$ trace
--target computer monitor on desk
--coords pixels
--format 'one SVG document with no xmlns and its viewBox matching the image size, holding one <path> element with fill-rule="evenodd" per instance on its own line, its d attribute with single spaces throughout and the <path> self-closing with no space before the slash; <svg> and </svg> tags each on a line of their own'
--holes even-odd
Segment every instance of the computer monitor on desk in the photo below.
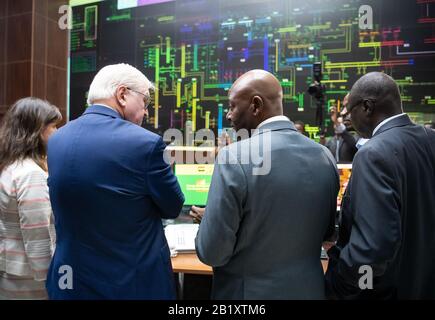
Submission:
<svg viewBox="0 0 435 320">
<path fill-rule="evenodd" d="M 178 223 L 193 223 L 193 218 L 188 214 L 192 206 L 206 207 L 208 195 L 214 167 L 214 164 L 174 164 L 174 172 L 177 178 L 182 191 L 185 197 L 185 202 L 178 218 L 173 222 Z"/>
<path fill-rule="evenodd" d="M 184 194 L 185 198 L 184 206 L 205 206 L 207 202 L 208 194 L 212 177 L 214 165 L 212 164 L 175 164 L 175 174 L 177 178 L 180 185 L 181 189 Z"/>
</svg>

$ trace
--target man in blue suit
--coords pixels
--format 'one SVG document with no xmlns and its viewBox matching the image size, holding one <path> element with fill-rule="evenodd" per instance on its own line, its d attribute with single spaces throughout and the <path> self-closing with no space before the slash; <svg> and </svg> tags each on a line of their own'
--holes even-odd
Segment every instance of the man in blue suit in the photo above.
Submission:
<svg viewBox="0 0 435 320">
<path fill-rule="evenodd" d="M 50 299 L 175 299 L 175 289 L 168 246 L 164 235 L 161 218 L 177 218 L 185 198 L 170 167 L 163 159 L 165 145 L 160 137 L 144 129 L 140 126 L 147 111 L 152 85 L 140 71 L 126 64 L 108 65 L 99 71 L 91 84 L 88 97 L 89 107 L 79 119 L 70 122 L 62 128 L 50 140 L 48 148 L 49 183 L 51 201 L 55 217 L 57 245 L 47 278 L 47 288 Z"/>
</svg>

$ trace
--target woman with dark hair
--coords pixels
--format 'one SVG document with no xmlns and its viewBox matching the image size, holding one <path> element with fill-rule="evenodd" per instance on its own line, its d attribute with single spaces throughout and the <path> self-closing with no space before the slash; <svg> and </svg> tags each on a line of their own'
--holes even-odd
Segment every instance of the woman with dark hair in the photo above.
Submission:
<svg viewBox="0 0 435 320">
<path fill-rule="evenodd" d="M 46 149 L 48 138 L 56 129 L 62 118 L 59 110 L 48 102 L 35 98 L 25 98 L 16 102 L 7 112 L 0 126 L 0 299 L 46 299 L 47 295 L 45 287 L 46 276 L 55 245 L 55 236 L 52 211 L 50 203 L 47 182 L 47 174 Z"/>
</svg>

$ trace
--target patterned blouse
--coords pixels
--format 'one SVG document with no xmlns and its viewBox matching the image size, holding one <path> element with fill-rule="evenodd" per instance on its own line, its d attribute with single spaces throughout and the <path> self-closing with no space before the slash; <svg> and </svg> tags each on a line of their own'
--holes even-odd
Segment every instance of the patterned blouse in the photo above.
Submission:
<svg viewBox="0 0 435 320">
<path fill-rule="evenodd" d="M 13 298 L 36 298 L 45 296 L 44 283 L 54 250 L 55 242 L 54 220 L 50 203 L 47 182 L 47 173 L 31 159 L 26 159 L 14 163 L 5 168 L 0 175 L 0 297 Z"/>
</svg>

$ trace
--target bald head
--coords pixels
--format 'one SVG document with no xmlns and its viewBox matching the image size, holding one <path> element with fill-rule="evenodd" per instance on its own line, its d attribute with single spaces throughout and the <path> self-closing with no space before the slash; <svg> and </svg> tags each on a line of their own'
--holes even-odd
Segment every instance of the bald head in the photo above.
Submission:
<svg viewBox="0 0 435 320">
<path fill-rule="evenodd" d="M 244 128 L 249 130 L 254 129 L 263 121 L 271 117 L 283 114 L 282 100 L 283 96 L 282 88 L 277 78 L 267 71 L 256 69 L 248 72 L 244 74 L 235 81 L 229 92 L 230 110 L 227 115 L 227 118 L 237 130 Z"/>
<path fill-rule="evenodd" d="M 361 77 L 354 85 L 350 93 L 349 102 L 355 102 L 356 99 L 369 99 L 376 100 L 376 106 L 377 112 L 385 113 L 387 116 L 391 116 L 402 113 L 402 107 L 399 89 L 393 78 L 386 74 L 381 72 L 371 72 Z"/>
<path fill-rule="evenodd" d="M 393 78 L 381 72 L 371 72 L 361 77 L 354 85 L 351 90 L 347 109 L 351 115 L 352 122 L 355 128 L 362 136 L 366 138 L 371 136 L 374 129 L 379 123 L 388 118 L 403 112 L 399 89 Z"/>
<path fill-rule="evenodd" d="M 250 96 L 260 95 L 267 104 L 266 108 L 271 109 L 278 109 L 271 111 L 277 115 L 282 115 L 282 100 L 283 94 L 281 85 L 277 78 L 272 74 L 266 71 L 258 69 L 256 69 L 247 72 L 237 79 L 230 90 L 230 92 L 239 92 Z"/>
</svg>

